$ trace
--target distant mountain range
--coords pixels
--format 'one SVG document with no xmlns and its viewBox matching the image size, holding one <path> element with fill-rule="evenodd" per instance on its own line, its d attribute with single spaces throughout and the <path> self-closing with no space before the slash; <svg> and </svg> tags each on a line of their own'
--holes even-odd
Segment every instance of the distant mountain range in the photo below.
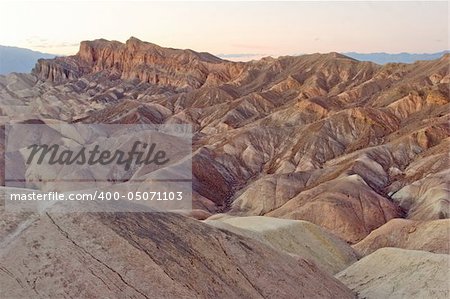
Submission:
<svg viewBox="0 0 450 299">
<path fill-rule="evenodd" d="M 38 59 L 43 58 L 54 58 L 56 55 L 38 52 L 23 48 L 6 46 L 0 46 L 0 74 L 7 74 L 12 72 L 29 73 L 35 65 Z"/>
<path fill-rule="evenodd" d="M 0 46 L 0 75 L 13 72 L 24 73 L 29 73 L 35 65 L 38 59 L 43 58 L 47 59 L 52 58 L 58 55 L 39 52 L 24 48 L 5 46 Z M 393 54 L 381 52 L 379 53 L 363 53 L 349 52 L 341 53 L 347 56 L 362 61 L 370 61 L 379 64 L 384 64 L 392 62 L 403 63 L 412 63 L 419 60 L 433 60 L 442 57 L 445 53 L 449 53 L 449 51 L 441 51 L 443 52 L 418 54 L 410 53 L 403 53 Z M 257 60 L 266 55 L 260 54 L 219 54 L 218 57 L 229 60 L 238 61 L 245 61 L 253 59 Z"/>
<path fill-rule="evenodd" d="M 370 61 L 379 64 L 384 64 L 393 62 L 400 63 L 412 63 L 416 61 L 423 60 L 433 60 L 442 57 L 445 53 L 449 53 L 448 49 L 447 51 L 443 51 L 435 53 L 425 53 L 421 54 L 409 53 L 402 52 L 404 53 L 393 54 L 381 52 L 379 53 L 365 53 L 347 52 L 343 54 L 349 57 L 362 61 Z"/>
</svg>

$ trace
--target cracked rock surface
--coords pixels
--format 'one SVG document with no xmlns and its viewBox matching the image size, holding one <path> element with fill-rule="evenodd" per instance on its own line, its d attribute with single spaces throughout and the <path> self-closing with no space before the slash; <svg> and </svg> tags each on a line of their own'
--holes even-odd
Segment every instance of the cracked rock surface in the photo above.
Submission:
<svg viewBox="0 0 450 299">
<path fill-rule="evenodd" d="M 295 298 L 354 298 L 353 293 L 341 283 L 312 263 L 300 257 L 283 253 L 255 240 L 217 229 L 193 219 L 171 213 L 57 214 L 48 211 L 30 224 L 5 246 L 1 248 L 0 283 L 4 298 L 218 298 Z"/>
</svg>

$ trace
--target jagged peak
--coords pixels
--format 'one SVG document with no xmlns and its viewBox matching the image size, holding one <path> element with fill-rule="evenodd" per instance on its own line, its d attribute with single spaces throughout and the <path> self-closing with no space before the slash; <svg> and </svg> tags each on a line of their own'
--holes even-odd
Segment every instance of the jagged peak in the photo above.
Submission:
<svg viewBox="0 0 450 299">
<path fill-rule="evenodd" d="M 157 44 L 141 40 L 133 36 L 132 36 L 124 43 L 119 41 L 103 39 L 104 38 L 87 41 L 82 41 L 80 44 L 80 49 L 76 56 L 85 56 L 83 52 L 87 53 L 92 51 L 92 49 L 111 48 L 120 48 L 122 47 L 132 51 L 138 51 L 149 52 L 156 51 L 159 55 L 166 56 L 179 55 L 184 54 L 203 61 L 208 62 L 215 63 L 222 62 L 225 61 L 207 52 L 198 52 L 191 49 L 180 49 L 168 47 L 163 47 Z"/>
<path fill-rule="evenodd" d="M 154 48 L 161 49 L 165 49 L 165 48 L 158 45 L 157 44 L 145 41 L 143 41 L 133 36 L 131 36 L 125 43 L 125 45 L 129 48 L 135 47 L 136 48 L 143 48 L 147 49 Z"/>
<path fill-rule="evenodd" d="M 333 58 L 339 58 L 353 60 L 356 60 L 352 58 L 341 53 L 335 52 L 331 52 L 327 54 L 324 55 L 328 55 Z"/>
<path fill-rule="evenodd" d="M 131 36 L 126 42 L 126 43 L 135 42 L 142 43 L 143 41 L 133 36 Z"/>
</svg>

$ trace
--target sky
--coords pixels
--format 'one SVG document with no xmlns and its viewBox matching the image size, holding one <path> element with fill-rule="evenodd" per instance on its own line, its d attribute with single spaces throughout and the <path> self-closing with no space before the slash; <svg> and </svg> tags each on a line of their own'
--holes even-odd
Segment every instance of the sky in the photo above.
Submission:
<svg viewBox="0 0 450 299">
<path fill-rule="evenodd" d="M 0 1 L 0 45 L 16 46 L 53 54 L 70 55 L 77 52 L 80 41 L 102 38 L 124 42 L 131 36 L 163 46 L 208 52 L 230 58 L 289 55 L 320 52 L 346 52 L 431 53 L 449 49 L 449 31 L 448 2 L 362 2 L 318 2 L 163 2 L 129 1 L 100 2 L 84 1 L 80 2 L 58 1 L 46 2 Z"/>
</svg>

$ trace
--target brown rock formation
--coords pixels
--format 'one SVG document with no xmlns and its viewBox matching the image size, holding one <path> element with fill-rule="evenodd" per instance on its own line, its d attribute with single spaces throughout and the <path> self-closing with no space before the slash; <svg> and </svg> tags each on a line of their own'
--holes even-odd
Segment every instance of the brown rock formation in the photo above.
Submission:
<svg viewBox="0 0 450 299">
<path fill-rule="evenodd" d="M 89 298 L 189 298 L 195 297 L 206 298 L 290 298 L 297 297 L 314 298 L 354 298 L 352 292 L 331 276 L 306 260 L 283 253 L 252 239 L 221 231 L 198 221 L 175 214 L 163 213 L 72 214 L 64 215 L 48 212 L 24 224 L 12 233 L 12 238 L 2 242 L 0 268 L 0 282 L 3 298 L 59 298 L 66 297 Z"/>
<path fill-rule="evenodd" d="M 194 207 L 212 213 L 225 212 L 235 215 L 262 215 L 307 220 L 326 228 L 351 243 L 356 243 L 392 218 L 405 217 L 417 220 L 430 220 L 449 217 L 448 189 L 449 101 L 449 55 L 433 61 L 423 61 L 412 64 L 388 64 L 383 66 L 354 60 L 336 53 L 304 55 L 295 57 L 266 58 L 246 63 L 236 63 L 223 60 L 206 53 L 165 48 L 132 38 L 125 43 L 102 40 L 83 42 L 77 55 L 39 61 L 33 75 L 0 76 L 0 104 L 3 122 L 38 118 L 46 122 L 53 122 L 191 124 L 194 130 L 193 170 Z"/>
<path fill-rule="evenodd" d="M 186 90 L 199 88 L 207 82 L 211 84 L 224 83 L 241 71 L 238 63 L 225 63 L 216 57 L 206 53 L 197 53 L 191 50 L 179 50 L 163 48 L 151 43 L 143 42 L 133 37 L 124 44 L 116 41 L 108 41 L 103 39 L 92 41 L 85 41 L 80 44 L 80 50 L 75 56 L 39 61 L 34 71 L 39 78 L 57 83 L 79 78 L 83 75 L 91 73 L 104 72 L 109 76 L 130 80 L 136 79 L 140 82 L 156 84 L 163 86 L 171 86 Z"/>
</svg>

